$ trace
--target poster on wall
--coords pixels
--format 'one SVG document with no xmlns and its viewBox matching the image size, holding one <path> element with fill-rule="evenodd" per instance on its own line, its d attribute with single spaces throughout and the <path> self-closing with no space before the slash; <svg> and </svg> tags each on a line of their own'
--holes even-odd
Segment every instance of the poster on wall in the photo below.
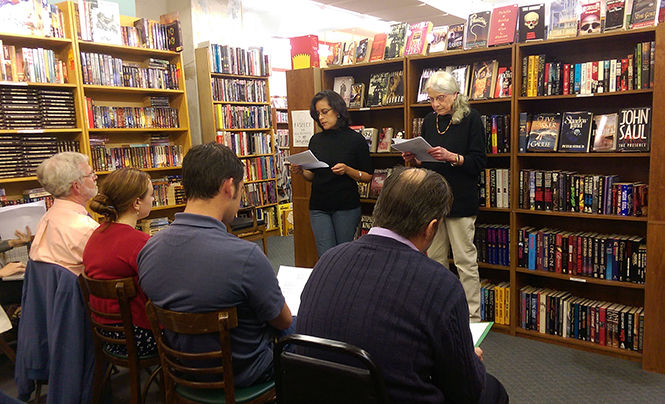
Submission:
<svg viewBox="0 0 665 404">
<path fill-rule="evenodd" d="M 292 116 L 293 138 L 293 147 L 308 147 L 309 141 L 314 133 L 314 122 L 310 115 L 309 110 L 295 110 L 291 112 Z"/>
</svg>

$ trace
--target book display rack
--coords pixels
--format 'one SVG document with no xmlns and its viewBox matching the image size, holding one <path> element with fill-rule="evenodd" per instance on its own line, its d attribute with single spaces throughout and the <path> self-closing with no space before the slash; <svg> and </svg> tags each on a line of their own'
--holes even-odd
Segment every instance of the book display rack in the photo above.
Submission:
<svg viewBox="0 0 665 404">
<path fill-rule="evenodd" d="M 241 203 L 243 208 L 251 208 L 255 210 L 257 222 L 266 224 L 263 238 L 279 234 L 277 215 L 277 188 L 274 132 L 269 90 L 268 67 L 261 50 L 257 48 L 247 50 L 212 44 L 195 50 L 203 143 L 218 142 L 227 146 L 235 152 L 245 165 L 245 186 Z"/>
<path fill-rule="evenodd" d="M 496 290 L 503 300 L 496 329 L 506 333 L 642 362 L 643 369 L 665 373 L 665 365 L 657 359 L 665 356 L 665 342 L 658 333 L 665 321 L 665 310 L 662 306 L 665 256 L 661 244 L 665 237 L 665 184 L 660 180 L 665 174 L 665 161 L 652 157 L 665 155 L 665 139 L 657 135 L 665 126 L 665 117 L 653 112 L 665 109 L 665 73 L 656 61 L 665 62 L 665 48 L 656 46 L 649 59 L 642 59 L 639 88 L 636 67 L 623 69 L 622 61 L 645 57 L 643 48 L 665 43 L 665 26 L 465 50 L 321 69 L 310 69 L 311 76 L 320 71 L 321 89 L 333 89 L 336 77 L 348 76 L 369 87 L 372 73 L 402 69 L 404 73 L 404 104 L 350 108 L 353 124 L 379 128 L 389 126 L 404 129 L 407 139 L 419 135 L 418 122 L 432 110 L 421 94 L 424 71 L 450 67 L 451 71 L 467 65 L 469 78 L 461 79 L 467 92 L 476 92 L 469 103 L 485 117 L 488 135 L 487 170 L 482 174 L 480 192 L 487 202 L 478 211 L 476 239 L 479 246 L 479 266 L 484 290 Z M 617 138 L 620 145 L 628 130 L 639 135 L 641 122 L 622 122 L 621 116 L 646 115 L 651 136 L 647 136 L 648 149 L 630 149 L 630 145 L 604 152 L 594 151 L 592 131 L 583 153 L 571 150 L 545 151 L 529 148 L 529 130 L 520 118 L 567 112 L 576 119 L 588 112 L 593 116 L 618 114 Z M 598 76 L 587 78 L 608 88 L 570 89 L 576 80 L 574 76 L 564 83 L 563 70 L 590 63 L 605 67 L 605 60 L 617 66 L 603 84 Z M 482 84 L 475 88 L 475 69 L 483 63 L 497 72 L 506 67 L 512 71 L 512 89 L 507 97 L 494 85 L 490 96 L 483 96 Z M 306 222 L 296 222 L 295 257 L 297 266 L 312 266 L 317 260 L 307 252 L 313 244 L 298 227 Z M 294 217 L 304 219 L 308 205 L 295 202 L 307 199 L 309 189 L 294 180 Z M 372 153 L 375 170 L 403 163 L 397 153 Z M 536 80 L 539 70 L 528 65 L 542 56 L 543 67 L 559 72 Z M 371 212 L 373 199 L 363 199 L 363 213 Z M 508 144 L 491 144 L 503 135 Z M 535 185 L 526 181 L 531 175 L 536 179 Z M 532 184 L 536 195 L 528 194 Z M 290 105 L 293 91 L 288 87 Z"/>
</svg>

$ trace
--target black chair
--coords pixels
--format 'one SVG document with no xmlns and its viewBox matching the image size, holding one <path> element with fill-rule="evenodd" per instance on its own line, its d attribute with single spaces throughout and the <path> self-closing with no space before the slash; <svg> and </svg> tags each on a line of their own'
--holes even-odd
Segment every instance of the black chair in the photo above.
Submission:
<svg viewBox="0 0 665 404">
<path fill-rule="evenodd" d="M 275 381 L 278 403 L 283 404 L 317 403 L 321 404 L 330 403 L 360 404 L 389 402 L 381 373 L 366 351 L 349 344 L 337 341 L 305 335 L 293 334 L 279 340 L 274 350 Z M 345 363 L 358 363 L 364 367 L 352 366 L 338 362 L 288 351 L 284 349 L 287 345 L 295 348 L 303 347 L 324 357 L 333 357 Z"/>
</svg>

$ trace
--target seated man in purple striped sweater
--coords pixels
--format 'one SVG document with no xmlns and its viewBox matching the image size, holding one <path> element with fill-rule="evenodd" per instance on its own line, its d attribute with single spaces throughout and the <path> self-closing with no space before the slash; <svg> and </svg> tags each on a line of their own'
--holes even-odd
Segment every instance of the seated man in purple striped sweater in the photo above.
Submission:
<svg viewBox="0 0 665 404">
<path fill-rule="evenodd" d="M 424 254 L 435 234 L 439 223 L 450 210 L 453 196 L 445 179 L 432 171 L 419 168 L 397 168 L 386 181 L 374 209 L 374 227 L 361 239 L 340 245 L 328 251 L 320 258 L 302 293 L 296 332 L 346 342 L 367 350 L 382 372 L 391 401 L 395 403 L 419 402 L 434 403 L 508 403 L 508 395 L 500 382 L 486 372 L 482 361 L 482 350 L 474 347 L 469 326 L 469 314 L 465 294 L 460 282 L 450 271 Z"/>
</svg>

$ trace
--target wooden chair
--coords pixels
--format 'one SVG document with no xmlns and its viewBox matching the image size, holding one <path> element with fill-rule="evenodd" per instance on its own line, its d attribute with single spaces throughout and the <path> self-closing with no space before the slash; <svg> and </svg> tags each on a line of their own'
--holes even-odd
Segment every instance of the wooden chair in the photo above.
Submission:
<svg viewBox="0 0 665 404">
<path fill-rule="evenodd" d="M 145 307 L 157 342 L 164 378 L 167 404 L 175 402 L 196 403 L 264 403 L 275 399 L 274 382 L 263 383 L 245 388 L 235 388 L 232 364 L 229 330 L 238 326 L 236 307 L 205 313 L 188 313 L 171 311 L 157 307 L 149 301 Z M 171 347 L 164 338 L 160 330 L 181 334 L 195 335 L 215 333 L 219 333 L 220 350 L 200 353 L 186 353 Z M 199 381 L 205 378 L 214 381 Z"/>
<path fill-rule="evenodd" d="M 130 300 L 137 295 L 137 289 L 133 278 L 125 278 L 110 280 L 100 280 L 89 278 L 86 274 L 81 274 L 78 279 L 85 302 L 93 334 L 95 350 L 95 365 L 94 370 L 92 403 L 100 402 L 103 389 L 110 376 L 112 365 L 120 366 L 128 368 L 131 382 L 131 404 L 142 403 L 152 381 L 158 373 L 158 368 L 151 374 L 145 387 L 141 391 L 140 370 L 160 366 L 159 354 L 139 357 L 133 326 L 130 304 Z M 115 300 L 120 308 L 120 313 L 110 313 L 98 311 L 90 306 L 90 295 L 99 298 Z M 110 352 L 104 347 L 105 343 L 126 346 L 127 356 L 120 356 Z M 122 333 L 126 338 L 112 338 L 102 334 L 101 330 Z M 112 320 L 120 325 L 115 325 L 100 323 L 95 317 Z"/>
<path fill-rule="evenodd" d="M 274 356 L 277 404 L 302 404 L 315 403 L 324 404 L 343 403 L 347 404 L 384 403 L 389 402 L 384 382 L 379 369 L 366 351 L 346 343 L 312 336 L 294 334 L 282 337 L 275 347 Z M 311 356 L 291 352 L 284 349 L 288 345 L 295 348 L 304 347 Z M 351 367 L 348 363 L 355 364 Z"/>
<path fill-rule="evenodd" d="M 267 246 L 265 232 L 265 224 L 261 223 L 258 223 L 256 215 L 256 207 L 247 207 L 239 210 L 238 215 L 231 225 L 231 233 L 240 238 L 250 241 L 262 240 L 263 251 L 267 256 Z"/>
</svg>

